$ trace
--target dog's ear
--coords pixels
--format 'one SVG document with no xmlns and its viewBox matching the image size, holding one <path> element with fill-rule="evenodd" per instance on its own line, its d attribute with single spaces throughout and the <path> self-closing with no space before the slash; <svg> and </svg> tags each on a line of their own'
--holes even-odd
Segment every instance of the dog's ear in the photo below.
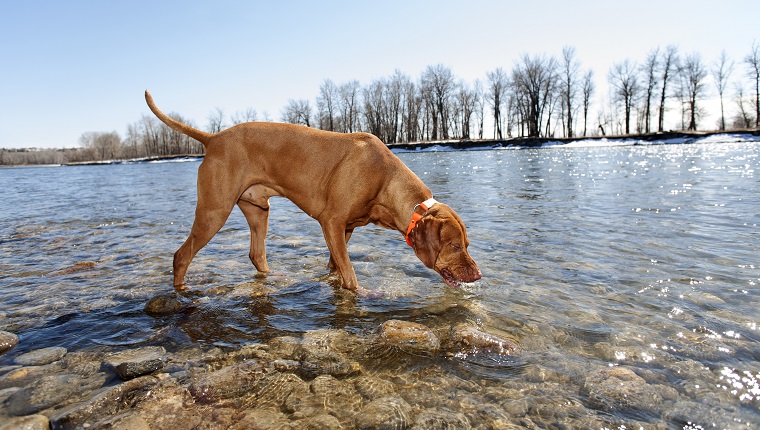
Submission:
<svg viewBox="0 0 760 430">
<path fill-rule="evenodd" d="M 440 225 L 441 221 L 432 216 L 425 216 L 418 222 L 416 227 L 410 234 L 414 248 L 415 253 L 425 266 L 434 270 L 437 258 L 441 248 L 440 239 Z"/>
</svg>

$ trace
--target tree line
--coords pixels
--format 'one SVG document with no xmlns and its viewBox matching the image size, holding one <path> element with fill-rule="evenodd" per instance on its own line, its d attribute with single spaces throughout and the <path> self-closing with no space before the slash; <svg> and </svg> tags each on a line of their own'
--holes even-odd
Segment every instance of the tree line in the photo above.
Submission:
<svg viewBox="0 0 760 430">
<path fill-rule="evenodd" d="M 442 64 L 430 65 L 415 79 L 399 70 L 362 86 L 356 79 L 338 84 L 327 78 L 323 81 L 314 100 L 292 98 L 281 111 L 281 121 L 337 132 L 365 131 L 376 135 L 386 143 L 464 139 L 527 137 L 541 138 L 639 134 L 665 130 L 665 115 L 678 115 L 676 123 L 683 130 L 714 128 L 720 130 L 760 127 L 760 45 L 755 41 L 747 55 L 737 63 L 724 52 L 708 65 L 698 53 L 680 53 L 675 45 L 652 49 L 641 62 L 628 59 L 614 63 L 608 71 L 609 95 L 594 103 L 597 87 L 593 70 L 583 68 L 574 47 L 563 47 L 561 57 L 524 54 L 514 64 L 511 70 L 500 68 L 487 72 L 483 79 L 467 82 L 456 77 L 450 68 Z M 140 120 L 127 126 L 124 137 L 115 132 L 87 132 L 80 137 L 80 148 L 65 150 L 0 150 L 0 164 L 33 164 L 116 159 L 203 153 L 202 144 L 172 130 L 152 116 L 144 115 Z M 259 120 L 253 107 L 227 116 L 221 108 L 215 108 L 208 117 L 207 131 L 215 133 L 236 124 Z M 702 125 L 701 121 L 707 113 L 702 103 L 710 90 L 708 76 L 720 100 L 720 115 L 716 125 Z M 198 128 L 192 121 L 172 112 L 171 117 Z"/>
</svg>

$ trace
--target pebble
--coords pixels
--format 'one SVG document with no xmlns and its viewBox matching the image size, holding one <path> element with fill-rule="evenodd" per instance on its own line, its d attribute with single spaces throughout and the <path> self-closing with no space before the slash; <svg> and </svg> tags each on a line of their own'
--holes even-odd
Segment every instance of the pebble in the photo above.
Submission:
<svg viewBox="0 0 760 430">
<path fill-rule="evenodd" d="M 67 354 L 67 349 L 62 347 L 49 347 L 36 350 L 20 355 L 14 359 L 14 363 L 24 366 L 39 366 L 49 364 L 59 360 Z"/>
<path fill-rule="evenodd" d="M 14 348 L 18 343 L 18 338 L 15 334 L 5 331 L 0 331 L 0 355 L 2 355 Z"/>
</svg>

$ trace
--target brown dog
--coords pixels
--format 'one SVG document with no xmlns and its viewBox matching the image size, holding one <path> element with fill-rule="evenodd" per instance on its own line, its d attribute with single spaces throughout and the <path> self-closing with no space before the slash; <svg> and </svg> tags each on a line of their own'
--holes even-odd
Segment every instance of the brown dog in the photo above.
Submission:
<svg viewBox="0 0 760 430">
<path fill-rule="evenodd" d="M 449 206 L 435 202 L 429 189 L 375 136 L 365 133 L 347 134 L 323 131 L 298 125 L 273 123 L 243 123 L 215 134 L 206 133 L 170 118 L 157 108 L 147 90 L 144 96 L 152 112 L 168 126 L 201 142 L 207 151 L 198 173 L 198 199 L 194 222 L 189 237 L 174 255 L 174 286 L 182 290 L 186 272 L 192 259 L 224 225 L 236 203 L 247 219 L 251 232 L 250 259 L 259 272 L 268 272 L 265 250 L 270 196 L 281 196 L 287 198 L 320 223 L 330 254 L 329 268 L 340 275 L 343 287 L 355 291 L 359 285 L 347 251 L 347 243 L 354 228 L 372 223 L 404 233 L 420 261 L 440 274 L 446 283 L 453 286 L 480 279 L 481 273 L 467 251 L 469 243 L 463 221 Z"/>
</svg>

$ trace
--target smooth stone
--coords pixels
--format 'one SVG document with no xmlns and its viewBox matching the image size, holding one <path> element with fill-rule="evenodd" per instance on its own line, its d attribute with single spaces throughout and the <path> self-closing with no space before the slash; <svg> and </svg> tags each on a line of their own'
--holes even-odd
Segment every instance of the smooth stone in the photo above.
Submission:
<svg viewBox="0 0 760 430">
<path fill-rule="evenodd" d="M 18 338 L 15 334 L 5 331 L 0 331 L 0 356 L 14 348 L 18 343 Z"/>
<path fill-rule="evenodd" d="M 381 325 L 379 331 L 379 340 L 383 343 L 387 345 L 396 347 L 406 352 L 415 353 L 434 353 L 440 350 L 440 341 L 433 331 L 425 325 L 398 320 L 389 320 Z"/>
<path fill-rule="evenodd" d="M 62 347 L 48 347 L 29 352 L 21 355 L 14 359 L 14 363 L 25 366 L 39 366 L 52 363 L 61 359 L 67 354 L 67 349 Z"/>
<path fill-rule="evenodd" d="M 614 367 L 595 371 L 586 377 L 579 393 L 586 398 L 589 405 L 594 408 L 604 411 L 612 412 L 633 411 L 644 411 L 658 415 L 664 400 L 678 398 L 678 393 L 671 387 L 649 384 L 630 369 L 625 367 Z"/>
<path fill-rule="evenodd" d="M 161 359 L 152 359 L 140 362 L 123 362 L 115 367 L 115 371 L 122 380 L 129 380 L 134 378 L 152 373 L 163 368 L 165 362 Z"/>
<path fill-rule="evenodd" d="M 403 398 L 396 396 L 391 396 L 378 399 L 366 405 L 354 418 L 355 427 L 360 430 L 381 430 L 402 429 L 409 428 L 412 423 L 411 415 L 412 413 L 412 408 Z"/>
<path fill-rule="evenodd" d="M 48 418 L 43 415 L 29 415 L 27 416 L 10 418 L 0 424 L 0 430 L 50 430 L 50 423 Z"/>
<path fill-rule="evenodd" d="M 100 391 L 83 403 L 77 403 L 57 413 L 57 415 L 51 417 L 52 428 L 86 428 L 91 427 L 93 423 L 108 416 L 119 414 L 124 406 L 123 401 L 138 392 L 146 391 L 148 386 L 153 386 L 158 382 L 156 378 L 150 376 L 146 376 L 131 380 L 115 386 L 106 388 Z"/>
<path fill-rule="evenodd" d="M 33 414 L 68 401 L 79 394 L 82 387 L 85 383 L 84 379 L 78 375 L 62 374 L 64 375 L 54 375 L 44 376 L 33 383 L 17 391 L 10 395 L 3 405 L 8 414 L 15 416 L 20 416 Z"/>
<path fill-rule="evenodd" d="M 115 368 L 123 363 L 137 363 L 163 359 L 166 355 L 166 351 L 163 347 L 157 346 L 148 346 L 111 353 L 105 356 L 102 363 L 108 367 Z"/>
<path fill-rule="evenodd" d="M 495 353 L 501 355 L 512 355 L 517 349 L 517 343 L 508 339 L 499 337 L 490 333 L 485 332 L 476 327 L 466 324 L 459 324 L 451 330 L 448 346 L 458 352 L 476 353 L 481 352 L 486 352 Z"/>
<path fill-rule="evenodd" d="M 151 298 L 144 308 L 144 312 L 152 316 L 161 316 L 172 315 L 181 312 L 184 308 L 190 304 L 190 300 L 174 292 L 172 293 L 165 293 Z"/>
</svg>

